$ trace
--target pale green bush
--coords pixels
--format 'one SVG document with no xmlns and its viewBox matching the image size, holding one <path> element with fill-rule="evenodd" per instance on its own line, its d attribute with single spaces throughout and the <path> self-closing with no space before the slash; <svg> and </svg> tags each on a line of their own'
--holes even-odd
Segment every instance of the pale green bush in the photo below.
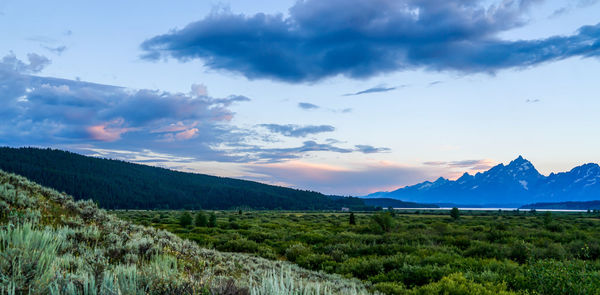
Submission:
<svg viewBox="0 0 600 295">
<path fill-rule="evenodd" d="M 256 285 L 250 289 L 250 294 L 255 295 L 322 295 L 339 294 L 337 293 L 352 295 L 365 293 L 365 291 L 351 285 L 340 288 L 337 288 L 337 292 L 332 292 L 331 286 L 335 285 L 336 281 L 330 281 L 326 283 L 322 284 L 318 282 L 313 282 L 302 279 L 295 276 L 290 268 L 282 268 L 267 272 L 263 278 Z"/>
<path fill-rule="evenodd" d="M 37 294 L 45 294 L 47 290 L 45 289 L 53 280 L 57 269 L 56 260 L 57 262 L 58 252 L 65 238 L 64 231 L 47 229 L 41 230 L 36 230 L 29 222 L 23 225 L 15 226 L 11 224 L 0 230 L 0 253 L 2 258 L 0 261 L 0 287 L 8 289 L 13 289 L 20 293 Z"/>
</svg>

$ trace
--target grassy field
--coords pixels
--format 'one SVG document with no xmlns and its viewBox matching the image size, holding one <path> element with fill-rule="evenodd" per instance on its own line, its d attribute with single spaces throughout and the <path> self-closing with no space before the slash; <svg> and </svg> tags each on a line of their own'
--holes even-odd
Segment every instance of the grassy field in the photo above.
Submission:
<svg viewBox="0 0 600 295">
<path fill-rule="evenodd" d="M 222 251 L 251 253 L 272 260 L 288 260 L 306 269 L 323 271 L 363 280 L 372 290 L 388 294 L 540 294 L 600 294 L 600 220 L 595 213 L 460 212 L 460 218 L 454 219 L 446 212 L 420 211 L 384 213 L 354 213 L 355 225 L 350 224 L 350 213 L 254 211 L 191 211 L 114 211 L 119 217 L 140 224 L 167 230 L 183 238 L 194 241 L 201 246 Z M 215 220 L 210 224 L 211 214 Z"/>
</svg>

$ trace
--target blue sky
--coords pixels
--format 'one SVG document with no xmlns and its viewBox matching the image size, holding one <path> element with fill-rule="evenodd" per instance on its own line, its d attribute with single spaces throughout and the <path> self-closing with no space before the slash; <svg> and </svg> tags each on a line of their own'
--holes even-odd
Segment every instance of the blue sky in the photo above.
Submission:
<svg viewBox="0 0 600 295">
<path fill-rule="evenodd" d="M 600 162 L 598 78 L 600 74 L 600 0 L 546 1 L 538 0 L 504 1 L 378 0 L 280 1 L 104 1 L 0 1 L 0 99 L 4 106 L 0 113 L 0 144 L 12 146 L 47 146 L 195 172 L 249 179 L 335 194 L 356 195 L 395 188 L 443 176 L 454 178 L 466 171 L 472 173 L 523 155 L 544 174 L 566 170 L 586 162 Z"/>
</svg>

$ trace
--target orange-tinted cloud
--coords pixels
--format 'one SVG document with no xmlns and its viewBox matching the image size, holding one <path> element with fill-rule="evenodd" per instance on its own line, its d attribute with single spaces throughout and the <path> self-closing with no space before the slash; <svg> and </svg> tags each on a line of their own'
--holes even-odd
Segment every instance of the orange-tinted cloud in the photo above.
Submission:
<svg viewBox="0 0 600 295">
<path fill-rule="evenodd" d="M 176 132 L 175 138 L 179 140 L 185 140 L 190 139 L 194 137 L 198 134 L 199 130 L 198 128 L 193 128 L 177 133 Z"/>
<path fill-rule="evenodd" d="M 133 128 L 128 128 L 118 127 L 123 124 L 123 120 L 115 120 L 113 121 L 87 127 L 86 129 L 91 138 L 95 140 L 109 142 L 115 141 L 120 139 L 122 134 L 135 129 Z"/>
</svg>

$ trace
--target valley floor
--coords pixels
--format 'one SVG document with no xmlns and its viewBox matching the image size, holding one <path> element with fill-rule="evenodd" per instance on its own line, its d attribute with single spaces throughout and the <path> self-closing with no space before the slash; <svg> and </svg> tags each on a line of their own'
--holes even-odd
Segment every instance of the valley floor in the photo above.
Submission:
<svg viewBox="0 0 600 295">
<path fill-rule="evenodd" d="M 201 246 L 229 252 L 251 253 L 272 260 L 287 260 L 307 269 L 357 278 L 369 285 L 371 290 L 391 294 L 600 294 L 600 218 L 596 213 L 504 212 L 460 212 L 460 218 L 452 219 L 447 212 L 422 210 L 388 213 L 354 213 L 355 225 L 350 224 L 350 213 L 259 211 L 115 211 L 119 217 L 140 224 L 151 225 L 174 233 L 180 237 L 194 241 Z M 214 213 L 217 222 L 211 225 L 206 223 Z"/>
</svg>

